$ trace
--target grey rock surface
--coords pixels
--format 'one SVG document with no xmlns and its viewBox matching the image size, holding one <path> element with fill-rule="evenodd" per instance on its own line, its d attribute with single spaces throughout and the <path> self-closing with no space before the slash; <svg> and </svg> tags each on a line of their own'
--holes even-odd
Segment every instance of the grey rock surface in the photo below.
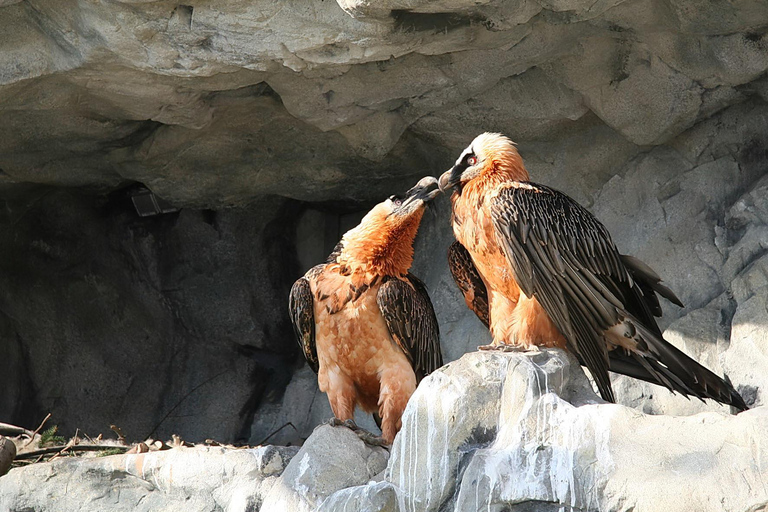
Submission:
<svg viewBox="0 0 768 512">
<path fill-rule="evenodd" d="M 78 428 L 97 434 L 116 422 L 134 439 L 178 433 L 191 440 L 298 442 L 331 414 L 310 372 L 302 369 L 284 310 L 288 285 L 309 267 L 323 260 L 353 218 L 374 202 L 411 186 L 421 175 L 442 173 L 479 131 L 500 130 L 515 139 L 534 180 L 561 189 L 591 209 L 609 228 L 620 249 L 650 263 L 688 306 L 682 310 L 664 303 L 666 337 L 717 372 L 726 374 L 752 405 L 764 403 L 765 268 L 768 221 L 765 202 L 768 153 L 768 8 L 764 0 L 705 2 L 698 0 L 523 0 L 515 2 L 452 0 L 303 0 L 201 1 L 184 4 L 162 1 L 0 0 L 0 291 L 0 387 L 0 419 L 34 428 L 49 410 L 68 436 Z M 413 271 L 425 280 L 437 308 L 446 362 L 487 341 L 489 335 L 465 307 L 448 274 L 443 254 L 451 240 L 446 199 L 424 220 Z M 615 381 L 619 401 L 650 413 L 689 414 L 719 407 L 691 402 L 656 387 L 619 377 Z M 170 216 L 139 220 L 128 210 L 113 210 L 107 195 L 139 181 L 184 210 Z"/>
<path fill-rule="evenodd" d="M 347 510 L 353 510 L 357 512 L 400 512 L 402 509 L 400 505 L 401 501 L 396 487 L 389 482 L 384 481 L 352 487 L 340 490 L 328 497 L 318 509 L 318 512 L 335 512 Z"/>
<path fill-rule="evenodd" d="M 0 160 L 3 181 L 113 187 L 124 181 L 141 181 L 179 205 L 216 206 L 243 204 L 263 194 L 277 194 L 313 201 L 342 198 L 375 199 L 378 189 L 391 188 L 446 165 L 444 150 L 487 128 L 508 132 L 524 147 L 536 142 L 552 156 L 562 139 L 592 123 L 615 131 L 631 147 L 663 144 L 717 111 L 756 95 L 752 86 L 768 69 L 764 29 L 768 20 L 763 0 L 744 0 L 738 8 L 685 1 L 587 2 L 570 0 L 503 2 L 451 0 L 382 2 L 301 0 L 180 4 L 136 1 L 88 5 L 70 0 L 1 2 L 0 110 L 3 114 Z"/>
<path fill-rule="evenodd" d="M 348 427 L 319 426 L 300 448 L 267 446 L 245 449 L 198 447 L 130 455 L 60 459 L 13 469 L 0 479 L 0 510 L 68 511 L 99 510 L 110 512 L 127 510 L 258 511 L 381 512 L 499 510 L 520 512 L 609 510 L 619 512 L 669 511 L 744 512 L 768 507 L 768 456 L 762 448 L 768 440 L 768 408 L 758 407 L 735 416 L 719 412 L 706 412 L 685 416 L 650 415 L 622 405 L 604 403 L 594 392 L 585 374 L 574 358 L 557 348 L 535 352 L 472 352 L 440 368 L 421 383 L 405 410 L 402 429 L 390 450 L 367 445 Z"/>
<path fill-rule="evenodd" d="M 206 447 L 184 448 L 130 455 L 117 455 L 87 459 L 65 458 L 14 469 L 0 480 L 0 510 L 71 511 L 91 510 L 114 511 L 155 511 L 159 510 L 220 511 L 243 512 L 259 509 L 263 500 L 296 452 L 296 448 L 265 446 L 251 449 L 233 449 Z"/>
<path fill-rule="evenodd" d="M 108 200 L 61 189 L 45 189 L 23 194 L 2 202 L 0 220 L 0 334 L 4 348 L 0 363 L 4 391 L 0 395 L 0 414 L 6 422 L 36 427 L 49 411 L 62 435 L 109 433 L 110 424 L 118 425 L 132 441 L 178 434 L 190 441 L 248 439 L 250 420 L 259 404 L 284 388 L 291 370 L 295 346 L 282 300 L 292 283 L 287 276 L 298 264 L 291 258 L 273 257 L 292 250 L 292 242 L 280 233 L 290 222 L 290 202 L 273 198 L 247 208 L 210 212 L 186 210 L 158 218 L 139 219 L 127 198 Z"/>
<path fill-rule="evenodd" d="M 0 476 L 6 474 L 9 470 L 17 452 L 15 444 L 9 439 L 3 436 L 0 436 Z"/>
<path fill-rule="evenodd" d="M 435 372 L 422 383 L 409 404 L 387 468 L 386 481 L 340 491 L 326 501 L 323 510 L 346 510 L 344 506 L 361 506 L 363 510 L 387 510 L 408 511 L 524 510 L 701 511 L 756 511 L 768 504 L 768 458 L 761 448 L 768 435 L 768 410 L 762 407 L 735 416 L 711 412 L 679 417 L 644 414 L 631 408 L 603 402 L 594 393 L 584 373 L 572 357 L 555 349 L 534 353 L 471 353 Z"/>
<path fill-rule="evenodd" d="M 273 486 L 265 497 L 262 508 L 266 511 L 284 512 L 300 512 L 316 510 L 330 495 L 342 489 L 366 483 L 385 469 L 390 454 L 385 448 L 366 445 L 355 432 L 345 427 L 335 427 L 324 425 L 317 428 L 288 465 L 277 483 Z"/>
</svg>

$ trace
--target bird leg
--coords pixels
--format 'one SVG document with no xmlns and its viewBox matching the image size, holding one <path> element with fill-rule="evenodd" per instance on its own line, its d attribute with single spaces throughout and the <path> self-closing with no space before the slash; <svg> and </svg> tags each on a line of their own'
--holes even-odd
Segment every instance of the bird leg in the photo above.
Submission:
<svg viewBox="0 0 768 512">
<path fill-rule="evenodd" d="M 342 420 L 336 417 L 327 420 L 327 424 L 334 427 L 343 426 L 348 428 L 354 432 L 362 441 L 369 445 L 373 446 L 388 447 L 389 443 L 382 437 L 374 434 L 358 426 L 353 419 Z"/>
</svg>

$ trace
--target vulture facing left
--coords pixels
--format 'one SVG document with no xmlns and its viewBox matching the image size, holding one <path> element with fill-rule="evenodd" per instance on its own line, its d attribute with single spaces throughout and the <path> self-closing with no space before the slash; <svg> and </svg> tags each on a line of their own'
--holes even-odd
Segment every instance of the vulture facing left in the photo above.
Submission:
<svg viewBox="0 0 768 512">
<path fill-rule="evenodd" d="M 739 393 L 728 383 L 695 361 L 664 339 L 654 317 L 662 315 L 657 294 L 681 306 L 680 301 L 649 266 L 634 257 L 620 254 L 605 226 L 587 210 L 565 194 L 546 186 L 531 182 L 522 160 L 512 142 L 501 134 L 485 133 L 478 136 L 463 152 L 452 168 L 439 178 L 441 190 L 452 190 L 453 231 L 457 240 L 449 251 L 449 262 L 454 278 L 464 295 L 466 303 L 491 330 L 494 347 L 514 346 L 525 348 L 533 346 L 567 348 L 589 369 L 604 400 L 615 401 L 608 372 L 613 371 L 661 385 L 687 396 L 713 399 L 741 410 L 748 408 Z"/>
<path fill-rule="evenodd" d="M 356 405 L 366 412 L 377 413 L 380 418 L 383 440 L 390 445 L 401 426 L 401 414 L 420 380 L 443 364 L 437 320 L 424 284 L 409 272 L 413 259 L 413 245 L 426 205 L 440 193 L 435 177 L 426 177 L 403 196 L 393 196 L 373 208 L 356 227 L 347 232 L 325 263 L 313 267 L 293 285 L 289 300 L 289 311 L 299 344 L 309 365 L 318 373 L 319 389 L 326 393 L 335 417 L 342 421 L 353 420 Z"/>
</svg>

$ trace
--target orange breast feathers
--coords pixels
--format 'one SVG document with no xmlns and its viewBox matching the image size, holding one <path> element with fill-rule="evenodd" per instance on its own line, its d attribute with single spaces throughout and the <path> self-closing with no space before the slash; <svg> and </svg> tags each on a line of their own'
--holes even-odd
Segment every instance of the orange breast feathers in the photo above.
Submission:
<svg viewBox="0 0 768 512">
<path fill-rule="evenodd" d="M 390 444 L 401 427 L 400 416 L 417 385 L 415 374 L 406 356 L 392 340 L 388 329 L 377 304 L 376 298 L 381 283 L 375 282 L 355 300 L 347 302 L 335 312 L 331 312 L 330 298 L 315 300 L 316 338 L 319 365 L 318 382 L 320 390 L 326 393 L 335 416 L 341 419 L 353 419 L 356 405 L 366 412 L 378 412 L 382 419 L 382 435 Z M 346 280 L 351 286 L 352 276 L 327 277 L 317 282 L 321 286 Z M 332 275 L 337 271 L 330 267 L 327 272 Z M 322 298 L 323 293 L 318 290 L 317 295 Z"/>
<path fill-rule="evenodd" d="M 494 345 L 507 344 L 526 347 L 539 346 L 565 348 L 566 341 L 536 299 L 523 294 L 513 276 L 510 265 L 497 240 L 489 206 L 490 202 L 504 185 L 499 181 L 478 179 L 468 183 L 460 193 L 454 193 L 451 198 L 453 207 L 453 229 L 455 237 L 468 251 L 488 291 L 489 319 Z"/>
<path fill-rule="evenodd" d="M 429 177 L 423 179 L 403 196 L 393 196 L 373 208 L 356 227 L 346 233 L 326 264 L 316 266 L 294 285 L 290 302 L 300 345 L 310 363 L 316 362 L 319 388 L 326 393 L 335 416 L 341 420 L 353 419 L 356 405 L 367 412 L 377 412 L 381 418 L 382 437 L 391 444 L 400 428 L 402 413 L 417 384 L 417 370 L 422 377 L 425 369 L 423 361 L 441 361 L 437 323 L 426 292 L 409 272 L 413 259 L 413 244 L 425 207 L 439 192 L 435 178 Z M 432 323 L 425 321 L 413 322 L 413 314 L 430 312 Z M 417 338 L 431 343 L 416 345 L 409 336 L 420 333 L 430 335 Z"/>
</svg>

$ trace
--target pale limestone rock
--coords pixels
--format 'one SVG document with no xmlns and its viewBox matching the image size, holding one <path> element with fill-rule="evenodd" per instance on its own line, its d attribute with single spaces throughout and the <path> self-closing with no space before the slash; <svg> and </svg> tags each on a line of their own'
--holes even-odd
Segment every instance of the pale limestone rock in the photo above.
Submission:
<svg viewBox="0 0 768 512">
<path fill-rule="evenodd" d="M 760 266 L 768 228 L 755 184 L 764 174 L 768 127 L 764 25 L 768 16 L 765 1 L 635 0 L 631 2 L 566 0 L 476 1 L 236 0 L 184 4 L 150 1 L 0 0 L 0 197 L 32 185 L 79 187 L 105 192 L 138 180 L 178 206 L 221 209 L 281 196 L 299 200 L 281 211 L 292 245 L 291 216 L 308 202 L 330 208 L 360 208 L 409 186 L 423 175 L 443 172 L 479 131 L 500 130 L 517 142 L 534 180 L 561 189 L 593 210 L 609 228 L 620 249 L 649 262 L 688 305 L 684 311 L 665 303 L 662 327 L 672 325 L 668 337 L 718 371 L 724 370 L 738 387 L 758 385 L 759 374 L 746 375 L 764 323 L 752 298 L 762 294 Z M 15 411 L 18 403 L 71 411 L 71 405 L 49 393 L 25 397 L 27 378 L 39 389 L 50 389 L 53 374 L 68 392 L 112 396 L 103 368 L 110 357 L 81 358 L 77 371 L 90 376 L 87 387 L 71 385 L 70 366 L 21 365 L 25 351 L 55 353 L 59 342 L 39 343 L 53 332 L 64 332 L 66 340 L 111 340 L 131 362 L 119 367 L 157 369 L 168 353 L 186 355 L 157 381 L 172 382 L 167 399 L 157 398 L 162 384 L 133 381 L 159 407 L 139 418 L 131 401 L 120 407 L 135 432 L 150 430 L 176 405 L 191 419 L 178 426 L 205 438 L 216 431 L 230 439 L 261 440 L 288 421 L 301 426 L 278 434 L 284 442 L 304 438 L 327 413 L 327 402 L 305 373 L 296 375 L 289 394 L 271 386 L 252 392 L 245 380 L 263 381 L 265 371 L 231 347 L 262 346 L 268 333 L 271 353 L 292 343 L 275 299 L 304 269 L 268 268 L 278 281 L 268 294 L 253 294 L 216 259 L 199 258 L 185 287 L 160 247 L 173 228 L 135 239 L 144 250 L 113 251 L 71 235 L 94 256 L 84 271 L 83 258 L 57 236 L 78 231 L 56 223 L 57 230 L 35 240 L 33 274 L 13 288 L 4 281 L 0 329 L 9 357 L 0 361 L 9 394 L 0 399 L 0 412 Z M 427 216 L 414 270 L 427 281 L 441 324 L 446 360 L 455 360 L 489 336 L 466 307 L 447 273 L 443 255 L 451 237 L 445 200 L 441 200 L 439 218 Z M 52 277 L 69 301 L 107 291 L 100 304 L 125 303 L 123 324 L 84 329 L 82 336 L 68 338 L 71 329 L 40 328 L 59 315 L 64 326 L 78 326 L 82 311 L 59 311 L 33 283 Z M 655 412 L 691 413 L 701 406 L 624 378 L 617 386 L 627 402 Z M 231 239 L 218 243 L 218 231 L 199 228 L 207 247 L 251 255 L 254 262 L 267 260 L 269 242 L 258 246 Z M 63 421 L 81 424 L 112 415 L 114 400 L 99 401 Z M 8 241 L 21 235 L 14 227 L 18 207 L 1 219 Z M 72 295 L 59 269 L 75 269 L 71 283 L 85 283 Z M 26 261 L 28 248 L 20 243 L 5 260 Z M 219 379 L 207 361 L 237 370 Z M 289 382 L 292 361 L 281 366 L 276 381 Z M 214 424 L 201 412 L 211 409 L 226 415 Z M 146 321 L 145 311 L 163 311 L 162 322 Z M 112 262 L 125 252 L 131 264 L 119 268 Z M 732 315 L 739 343 L 729 347 Z M 260 415 L 241 407 L 261 400 Z M 199 356 L 205 345 L 217 351 L 213 359 Z M 203 380 L 175 378 L 180 368 Z M 213 379 L 187 399 L 184 394 L 207 379 Z M 133 232 L 123 223 L 112 224 L 115 233 Z M 149 346 L 139 327 L 152 325 Z M 17 276 L 18 268 L 11 264 L 0 276 Z M 211 288 L 216 291 L 211 310 L 204 308 Z M 198 246 L 188 242 L 175 246 L 194 252 Z M 105 318 L 109 315 L 88 309 L 88 317 Z M 177 317 L 194 329 L 173 327 Z M 181 216 L 180 230 L 187 230 L 190 218 Z M 102 354 L 94 342 L 85 353 Z M 303 407 L 290 409 L 287 396 Z M 101 226 L 88 240 L 100 240 Z"/>
<path fill-rule="evenodd" d="M 113 511 L 145 511 L 182 509 L 190 511 L 221 510 L 240 512 L 257 509 L 297 450 L 293 448 L 266 446 L 250 449 L 234 449 L 207 447 L 183 448 L 132 455 L 118 455 L 90 458 L 64 458 L 14 469 L 0 480 L 0 503 L 5 510 L 68 511 L 92 510 Z"/>
<path fill-rule="evenodd" d="M 541 395 L 556 390 L 578 403 L 599 402 L 578 366 L 573 366 L 565 353 L 544 351 L 533 355 L 510 355 L 475 352 L 466 355 L 429 376 L 420 386 L 410 401 L 403 418 L 403 427 L 393 446 L 386 479 L 399 488 L 403 495 L 407 510 L 437 510 L 453 497 L 459 496 L 456 510 L 467 510 L 466 505 L 460 506 L 462 483 L 458 469 L 473 459 L 476 451 L 497 442 L 502 446 L 515 440 L 515 432 L 501 428 L 507 423 L 522 428 L 530 422 L 532 428 L 537 428 L 535 408 Z M 498 440 L 501 433 L 507 436 L 505 441 Z M 483 508 L 487 502 L 479 502 L 477 509 Z"/>
<path fill-rule="evenodd" d="M 278 482 L 271 488 L 262 505 L 263 511 L 286 512 L 310 512 L 320 506 L 327 497 L 339 490 L 368 482 L 385 468 L 389 454 L 384 448 L 368 446 L 352 431 L 346 427 L 332 427 L 324 424 L 316 429 L 286 468 Z"/>
<path fill-rule="evenodd" d="M 318 509 L 318 512 L 340 512 L 344 511 L 367 512 L 401 512 L 400 500 L 397 489 L 394 485 L 388 482 L 377 482 L 373 484 L 351 487 L 341 490 L 328 497 Z"/>
<path fill-rule="evenodd" d="M 548 510 L 552 506 L 576 510 L 655 510 L 688 511 L 752 510 L 768 504 L 766 485 L 768 458 L 760 448 L 768 439 L 768 411 L 761 408 L 734 416 L 711 412 L 682 417 L 646 415 L 621 405 L 606 404 L 594 395 L 581 369 L 569 355 L 556 349 L 533 354 L 471 353 L 439 370 L 422 383 L 405 411 L 403 429 L 394 443 L 386 480 L 394 484 L 401 510 L 480 510 L 510 507 L 514 510 Z M 394 491 L 385 484 L 371 484 L 364 488 L 350 489 L 328 501 L 343 510 L 342 496 L 366 504 L 381 502 Z"/>
<path fill-rule="evenodd" d="M 606 123 L 637 145 L 657 145 L 665 142 L 694 124 L 701 104 L 702 88 L 688 77 L 672 68 L 654 54 L 643 44 L 605 38 L 589 38 L 582 43 L 582 54 L 565 60 L 562 70 L 552 67 L 553 72 L 561 74 L 568 85 L 579 91 L 585 98 L 588 106 Z"/>
</svg>

